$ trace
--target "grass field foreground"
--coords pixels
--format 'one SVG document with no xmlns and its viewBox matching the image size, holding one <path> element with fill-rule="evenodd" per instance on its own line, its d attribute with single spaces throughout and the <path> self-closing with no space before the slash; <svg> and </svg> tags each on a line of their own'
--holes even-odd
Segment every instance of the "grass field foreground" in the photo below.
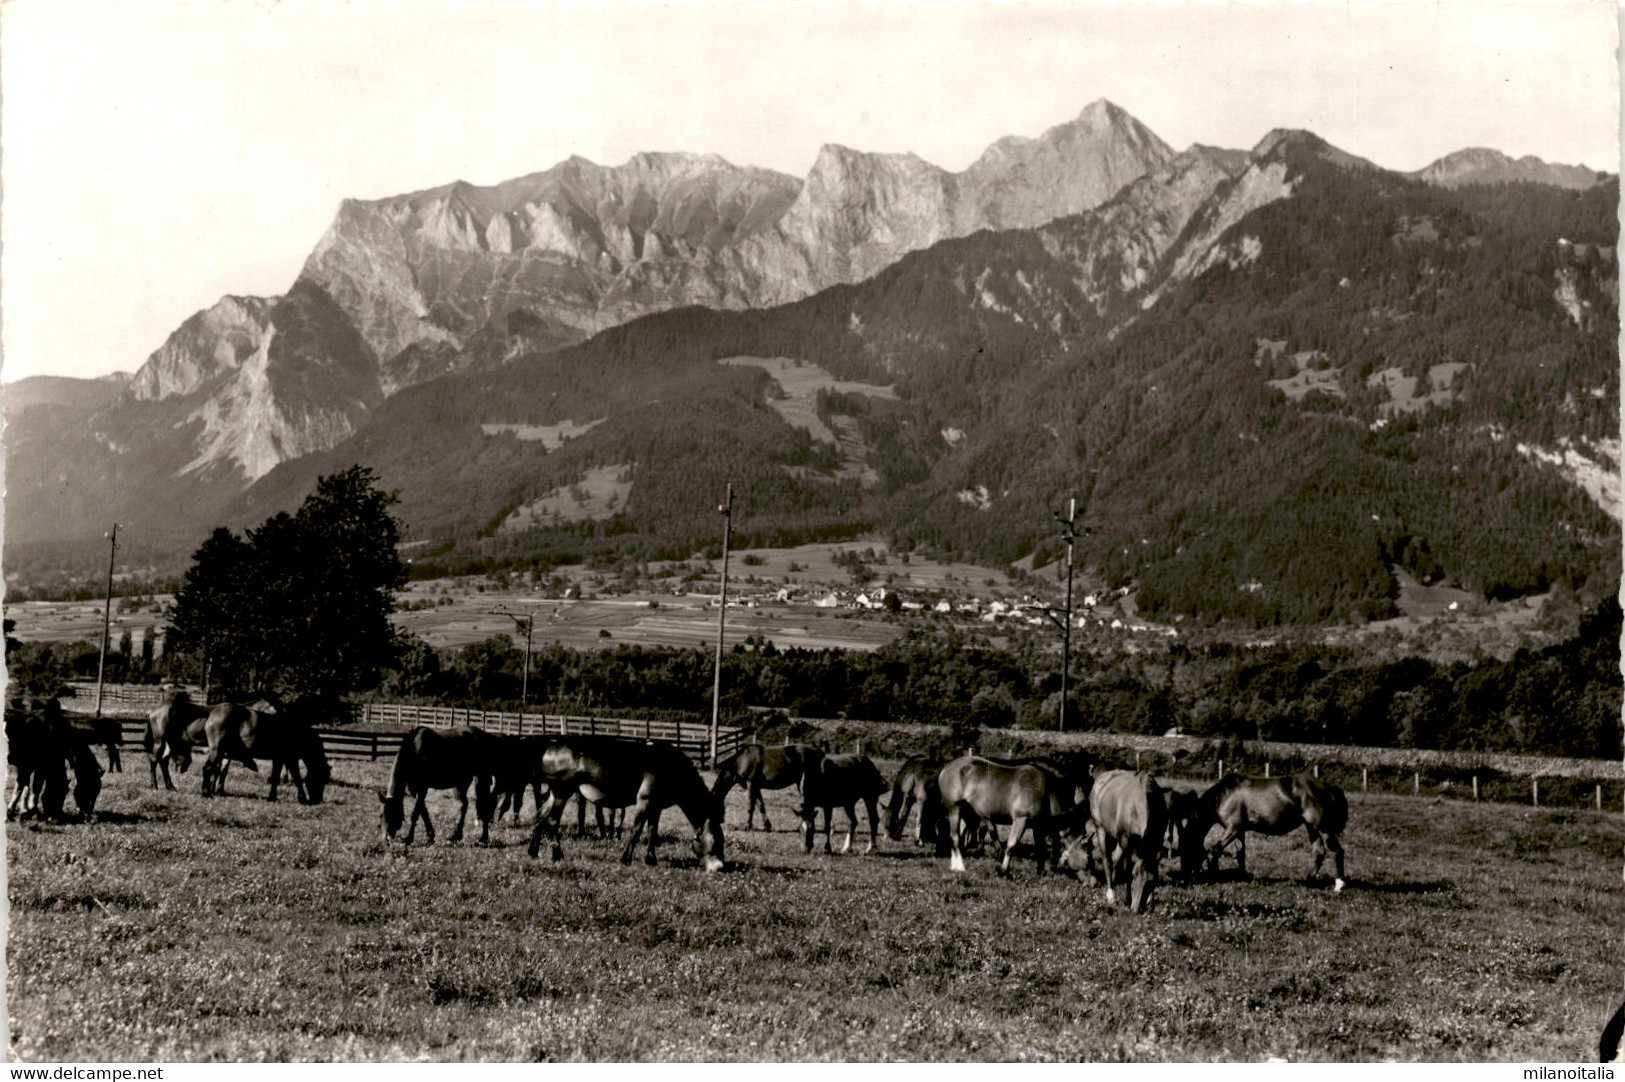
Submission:
<svg viewBox="0 0 1625 1082">
<path fill-rule="evenodd" d="M 234 772 L 231 797 L 203 801 L 194 770 L 173 794 L 148 790 L 145 769 L 108 776 L 99 823 L 8 824 L 10 1057 L 30 1061 L 185 1060 L 1262 1060 L 1584 1060 L 1619 997 L 1625 915 L 1619 879 L 1625 832 L 1617 815 L 1352 794 L 1348 889 L 1340 895 L 1303 881 L 1310 862 L 1301 838 L 1255 841 L 1248 853 L 1258 880 L 1164 885 L 1146 917 L 1106 908 L 1100 889 L 1019 861 L 1007 879 L 984 856 L 959 877 L 911 843 L 881 842 L 877 854 L 802 854 L 790 793 L 768 793 L 775 832 L 743 830 L 744 794 L 731 796 L 726 873 L 699 872 L 677 813 L 669 811 L 659 867 L 621 866 L 616 842 L 566 837 L 564 863 L 527 859 L 528 826 L 500 825 L 490 847 L 446 844 L 455 804 L 443 793 L 430 800 L 442 842 L 403 853 L 380 844 L 377 815 L 384 765 L 340 763 L 325 806 L 265 802 L 263 777 Z"/>
</svg>

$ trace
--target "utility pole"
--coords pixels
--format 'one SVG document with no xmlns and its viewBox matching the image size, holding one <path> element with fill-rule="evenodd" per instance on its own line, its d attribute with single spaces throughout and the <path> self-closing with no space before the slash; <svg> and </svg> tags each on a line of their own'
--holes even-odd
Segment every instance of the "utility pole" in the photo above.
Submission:
<svg viewBox="0 0 1625 1082">
<path fill-rule="evenodd" d="M 525 651 L 522 674 L 521 713 L 525 710 L 528 703 L 528 681 L 531 664 L 532 638 L 534 623 L 534 614 L 522 618 L 512 613 L 505 611 L 499 611 L 492 614 L 508 616 L 516 624 L 516 630 L 522 625 L 525 631 Z"/>
<path fill-rule="evenodd" d="M 1067 518 L 1063 519 L 1057 514 L 1055 519 L 1063 525 L 1062 538 L 1066 545 L 1066 586 L 1063 628 L 1063 664 L 1061 670 L 1060 697 L 1058 720 L 1058 731 L 1066 731 L 1068 676 L 1070 661 L 1070 644 L 1073 619 L 1073 576 L 1074 572 L 1073 549 L 1074 543 L 1079 534 L 1076 528 L 1076 498 L 1070 498 Z M 1089 531 L 1085 528 L 1082 535 L 1087 535 Z"/>
<path fill-rule="evenodd" d="M 116 556 L 116 543 L 118 524 L 114 523 L 108 536 L 110 541 L 110 550 L 104 606 L 104 625 L 98 664 L 97 683 L 94 717 L 98 719 L 101 717 L 103 701 L 103 682 L 106 657 L 109 643 L 113 572 Z"/>
<path fill-rule="evenodd" d="M 725 503 L 717 507 L 725 520 L 722 556 L 722 567 L 714 677 L 712 713 L 709 734 L 709 763 L 714 768 L 717 762 L 720 707 L 720 695 L 727 596 L 727 583 L 733 496 L 733 486 L 731 482 L 727 485 Z"/>
</svg>

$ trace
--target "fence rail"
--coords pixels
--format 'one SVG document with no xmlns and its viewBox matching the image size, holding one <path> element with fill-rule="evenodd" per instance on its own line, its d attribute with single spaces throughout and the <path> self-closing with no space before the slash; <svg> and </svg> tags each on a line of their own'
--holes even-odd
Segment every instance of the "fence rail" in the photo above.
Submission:
<svg viewBox="0 0 1625 1082">
<path fill-rule="evenodd" d="M 505 735 L 572 735 L 595 734 L 664 741 L 675 745 L 701 764 L 709 757 L 709 726 L 692 722 L 531 714 L 385 704 L 367 704 L 359 709 L 362 722 L 396 725 L 406 729 L 420 725 L 436 728 L 470 725 Z M 394 757 L 404 738 L 404 731 L 317 727 L 329 759 L 386 759 Z M 735 727 L 718 727 L 718 755 L 725 758 L 749 740 L 745 733 Z M 146 731 L 144 721 L 122 718 L 122 744 L 141 745 Z"/>
</svg>

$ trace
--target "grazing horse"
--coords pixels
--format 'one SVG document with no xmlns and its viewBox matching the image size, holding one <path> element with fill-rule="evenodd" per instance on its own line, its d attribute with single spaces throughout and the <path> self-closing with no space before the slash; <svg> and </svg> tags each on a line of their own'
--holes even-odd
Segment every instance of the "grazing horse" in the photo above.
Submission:
<svg viewBox="0 0 1625 1082">
<path fill-rule="evenodd" d="M 979 822 L 1010 823 L 1000 870 L 1008 874 L 1013 851 L 1030 825 L 1034 832 L 1038 873 L 1043 872 L 1051 831 L 1060 827 L 1073 808 L 1073 786 L 1041 766 L 1032 764 L 1010 765 L 967 754 L 948 763 L 939 774 L 938 787 L 947 818 L 947 840 L 951 853 L 950 868 L 958 873 L 965 870 L 962 845 L 965 830 L 974 830 Z"/>
<path fill-rule="evenodd" d="M 190 731 L 196 729 L 196 735 L 206 737 L 201 729 L 209 714 L 209 707 L 194 703 L 183 689 L 167 687 L 158 705 L 148 712 L 143 742 L 149 761 L 152 788 L 158 788 L 158 779 L 161 771 L 165 789 L 175 789 L 168 764 L 173 760 L 182 774 L 191 766 L 193 745 L 197 742 Z"/>
<path fill-rule="evenodd" d="M 16 790 L 7 813 L 21 815 L 30 811 L 48 820 L 65 819 L 65 802 L 69 791 L 67 776 L 70 769 L 74 777 L 73 796 L 81 816 L 92 817 L 101 788 L 102 769 L 79 731 L 63 717 L 59 701 L 53 699 L 42 702 L 36 701 L 31 709 L 19 701 L 7 705 L 5 721 L 9 763 L 16 771 Z"/>
<path fill-rule="evenodd" d="M 458 822 L 449 840 L 455 842 L 462 840 L 468 807 L 467 791 L 471 783 L 476 786 L 476 814 L 481 826 L 480 843 L 488 842 L 490 825 L 496 801 L 492 785 L 498 746 L 491 735 L 473 726 L 439 730 L 419 725 L 405 736 L 393 764 L 387 791 L 381 796 L 384 841 L 395 839 L 405 818 L 404 801 L 409 793 L 415 800 L 403 843 L 411 845 L 417 823 L 421 818 L 431 845 L 436 835 L 425 804 L 429 789 L 450 789 L 456 792 L 461 807 Z"/>
<path fill-rule="evenodd" d="M 271 763 L 268 800 L 275 802 L 282 770 L 286 768 L 302 803 L 321 804 L 331 770 L 319 734 L 303 720 L 280 712 L 263 700 L 250 705 L 223 703 L 214 705 L 203 725 L 209 747 L 203 764 L 202 792 L 205 797 L 223 793 L 228 762 L 235 760 L 254 768 L 254 759 L 267 759 Z"/>
<path fill-rule="evenodd" d="M 1224 828 L 1221 836 L 1206 847 L 1210 862 L 1215 871 L 1225 847 L 1235 840 L 1238 869 L 1245 875 L 1245 834 L 1251 832 L 1276 836 L 1288 834 L 1301 825 L 1308 833 L 1314 857 L 1314 876 L 1318 876 L 1329 851 L 1335 864 L 1334 892 L 1344 889 L 1344 852 L 1339 839 L 1348 821 L 1347 797 L 1339 787 L 1322 781 L 1307 771 L 1289 776 L 1270 778 L 1227 776 L 1210 787 L 1202 796 L 1202 813 Z"/>
<path fill-rule="evenodd" d="M 1180 873 L 1183 878 L 1192 879 L 1199 873 L 1205 861 L 1205 837 L 1214 822 L 1212 816 L 1204 811 L 1203 794 L 1208 787 L 1204 783 L 1178 780 L 1158 779 L 1164 792 L 1167 809 L 1165 855 L 1178 855 L 1180 863 Z"/>
<path fill-rule="evenodd" d="M 765 802 L 761 795 L 763 789 L 776 790 L 801 785 L 808 765 L 823 754 L 818 748 L 805 744 L 763 745 L 758 743 L 748 745 L 716 765 L 716 776 L 711 792 L 720 803 L 734 785 L 746 785 L 748 792 L 747 820 L 746 829 L 754 829 L 754 816 L 756 807 L 761 806 L 764 830 L 772 831 Z"/>
<path fill-rule="evenodd" d="M 708 790 L 696 767 L 678 747 L 661 741 L 641 741 L 604 736 L 560 736 L 551 738 L 536 767 L 537 775 L 550 789 L 549 800 L 537 817 L 527 852 L 536 858 L 544 835 L 551 835 L 552 860 L 562 860 L 559 825 L 568 796 L 578 793 L 604 808 L 632 808 L 633 822 L 621 857 L 622 863 L 630 863 L 643 830 L 650 830 L 645 863 L 655 865 L 660 814 L 668 807 L 677 806 L 695 830 L 693 848 L 709 872 L 723 869 L 723 803 Z"/>
<path fill-rule="evenodd" d="M 1104 870 L 1108 905 L 1116 905 L 1116 886 L 1129 881 L 1128 904 L 1135 913 L 1143 911 L 1155 886 L 1166 828 L 1165 794 L 1150 773 L 1119 770 L 1097 774 L 1089 798 L 1089 822 L 1093 830 L 1068 840 L 1064 861 L 1075 869 L 1084 866 L 1083 849 L 1091 832 Z"/>
<path fill-rule="evenodd" d="M 869 843 L 865 852 L 874 852 L 878 826 L 878 799 L 887 787 L 877 767 L 866 755 L 849 754 L 845 755 L 820 755 L 808 762 L 803 779 L 803 802 L 798 812 L 803 824 L 804 852 L 812 852 L 817 810 L 824 811 L 825 853 L 831 853 L 831 823 L 835 806 L 843 808 L 848 819 L 848 829 L 841 853 L 849 852 L 857 825 L 856 806 L 860 801 L 866 806 L 869 828 Z"/>
<path fill-rule="evenodd" d="M 886 828 L 888 837 L 895 841 L 901 841 L 910 815 L 917 805 L 919 810 L 915 838 L 920 845 L 936 841 L 941 815 L 941 802 L 937 779 L 944 761 L 919 754 L 904 762 L 894 780 L 888 804 Z"/>
</svg>

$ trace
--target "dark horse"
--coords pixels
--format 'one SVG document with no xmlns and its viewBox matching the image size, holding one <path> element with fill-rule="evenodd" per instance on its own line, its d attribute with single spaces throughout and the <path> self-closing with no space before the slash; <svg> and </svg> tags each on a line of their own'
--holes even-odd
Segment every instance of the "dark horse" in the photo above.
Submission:
<svg viewBox="0 0 1625 1082">
<path fill-rule="evenodd" d="M 1215 821 L 1203 811 L 1203 794 L 1209 786 L 1205 783 L 1171 779 L 1158 779 L 1166 800 L 1167 813 L 1164 855 L 1178 855 L 1180 862 L 1180 875 L 1186 879 L 1193 879 L 1199 874 L 1205 862 L 1205 835 Z"/>
<path fill-rule="evenodd" d="M 1048 769 L 1035 764 L 1009 765 L 969 754 L 949 762 L 939 774 L 938 787 L 947 819 L 946 834 L 951 856 L 950 868 L 960 872 L 965 870 L 962 847 L 964 834 L 982 822 L 1010 824 L 1000 869 L 1008 874 L 1013 851 L 1030 825 L 1034 834 L 1038 872 L 1042 874 L 1048 850 L 1050 833 L 1061 828 L 1073 807 L 1074 786 Z"/>
<path fill-rule="evenodd" d="M 156 789 L 161 771 L 165 789 L 175 789 L 168 766 L 172 759 L 182 774 L 190 767 L 194 740 L 190 730 L 207 719 L 209 707 L 194 703 L 183 689 L 167 687 L 158 705 L 148 712 L 146 729 L 143 739 L 151 773 L 151 787 Z"/>
<path fill-rule="evenodd" d="M 103 747 L 108 760 L 107 773 L 122 773 L 121 750 L 123 727 L 119 719 L 110 717 L 83 718 L 69 718 L 69 723 L 77 732 L 82 743 Z"/>
<path fill-rule="evenodd" d="M 502 748 L 491 735 L 478 728 L 466 727 L 441 730 L 418 726 L 405 736 L 392 767 L 388 790 L 381 795 L 384 840 L 395 839 L 405 818 L 404 801 L 408 793 L 415 799 L 404 842 L 411 845 L 419 818 L 423 821 L 430 845 L 436 836 L 425 803 L 429 789 L 454 789 L 460 802 L 459 820 L 449 839 L 454 842 L 462 840 L 468 807 L 467 791 L 472 782 L 476 788 L 476 813 L 481 825 L 480 843 L 489 841 L 489 828 L 496 802 L 492 782 L 497 751 Z"/>
<path fill-rule="evenodd" d="M 724 800 L 730 789 L 737 785 L 745 785 L 748 791 L 747 821 L 746 829 L 753 829 L 755 809 L 761 806 L 764 831 L 772 829 L 761 793 L 763 789 L 774 790 L 801 785 L 807 765 L 822 755 L 821 750 L 806 744 L 765 745 L 750 744 L 719 763 L 711 792 L 719 802 Z"/>
<path fill-rule="evenodd" d="M 10 814 L 32 813 L 50 820 L 65 819 L 65 803 L 68 792 L 68 772 L 74 774 L 73 797 L 82 817 L 92 817 L 101 788 L 102 770 L 82 733 L 64 718 L 58 700 L 35 701 L 31 708 L 19 700 L 8 704 L 4 714 L 8 762 L 16 772 L 16 791 L 7 809 Z"/>
<path fill-rule="evenodd" d="M 1086 858 L 1081 859 L 1081 846 L 1092 840 L 1099 848 L 1100 862 L 1104 870 L 1108 905 L 1116 905 L 1116 886 L 1129 882 L 1127 902 L 1133 912 L 1143 911 L 1155 886 L 1166 827 L 1166 803 L 1162 789 L 1149 773 L 1119 770 L 1103 772 L 1096 776 L 1089 797 L 1089 823 L 1092 828 L 1079 837 L 1069 838 L 1064 859 L 1068 865 L 1078 869 L 1086 865 Z"/>
<path fill-rule="evenodd" d="M 893 783 L 888 804 L 886 827 L 888 837 L 895 841 L 901 841 L 910 815 L 917 806 L 919 812 L 915 832 L 916 842 L 928 845 L 936 840 L 941 814 L 941 803 L 937 779 L 944 761 L 917 754 L 903 763 Z"/>
<path fill-rule="evenodd" d="M 707 788 L 696 767 L 678 747 L 661 741 L 641 741 L 604 736 L 560 736 L 551 738 L 536 765 L 536 776 L 549 787 L 550 797 L 536 821 L 527 852 L 536 858 L 544 835 L 550 835 L 553 861 L 563 859 L 559 826 L 565 804 L 571 794 L 579 794 L 604 808 L 633 808 L 633 822 L 621 857 L 622 863 L 630 863 L 642 832 L 649 829 L 646 863 L 655 864 L 659 818 L 667 807 L 677 806 L 695 830 L 693 848 L 709 872 L 723 869 L 722 803 Z"/>
<path fill-rule="evenodd" d="M 286 768 L 302 803 L 321 804 L 330 774 L 328 762 L 319 734 L 306 722 L 260 701 L 250 705 L 223 703 L 213 706 L 203 726 L 209 747 L 203 765 L 202 792 L 205 797 L 223 793 L 226 770 L 233 759 L 253 767 L 256 758 L 271 761 L 268 799 L 275 802 L 282 770 Z"/>
<path fill-rule="evenodd" d="M 831 823 L 835 806 L 843 808 L 848 820 L 848 828 L 841 852 L 849 852 L 857 825 L 856 806 L 860 801 L 866 806 L 869 828 L 869 841 L 866 852 L 874 852 L 878 823 L 878 798 L 887 788 L 876 765 L 866 755 L 846 755 L 819 755 L 807 763 L 803 779 L 803 802 L 798 812 L 803 823 L 804 850 L 811 853 L 816 827 L 817 810 L 824 811 L 825 852 L 831 852 Z"/>
<path fill-rule="evenodd" d="M 1339 787 L 1322 781 L 1307 771 L 1289 776 L 1266 778 L 1231 775 L 1220 780 L 1203 793 L 1200 819 L 1192 836 L 1205 837 L 1208 823 L 1215 823 L 1223 828 L 1222 835 L 1206 847 L 1211 865 L 1215 870 L 1224 849 L 1234 840 L 1239 870 L 1245 875 L 1245 834 L 1251 832 L 1276 836 L 1288 834 L 1302 825 L 1308 833 L 1314 856 L 1314 876 L 1318 876 L 1329 851 L 1335 865 L 1334 891 L 1341 891 L 1345 885 L 1344 852 L 1339 839 L 1348 821 L 1347 797 Z"/>
</svg>

